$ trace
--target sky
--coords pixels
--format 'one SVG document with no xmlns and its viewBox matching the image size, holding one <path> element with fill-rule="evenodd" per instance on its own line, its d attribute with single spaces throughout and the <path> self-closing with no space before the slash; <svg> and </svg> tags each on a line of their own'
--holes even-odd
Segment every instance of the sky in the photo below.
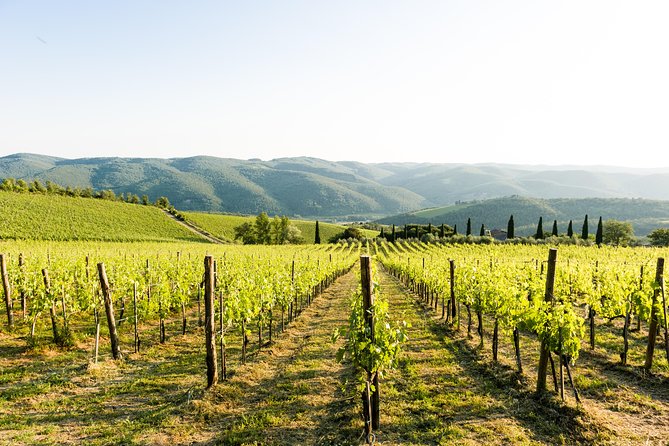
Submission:
<svg viewBox="0 0 669 446">
<path fill-rule="evenodd" d="M 105 156 L 170 158 L 204 155 L 245 159 L 309 156 L 332 160 L 411 162 L 610 165 L 632 167 L 669 167 L 669 2 L 636 0 L 486 1 L 463 0 L 213 1 L 62 1 L 0 0 L 0 156 L 26 152 L 71 158 Z"/>
</svg>

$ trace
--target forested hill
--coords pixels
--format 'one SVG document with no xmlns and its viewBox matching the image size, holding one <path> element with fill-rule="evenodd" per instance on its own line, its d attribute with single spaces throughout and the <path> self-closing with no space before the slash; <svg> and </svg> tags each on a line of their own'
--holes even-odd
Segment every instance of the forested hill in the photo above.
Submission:
<svg viewBox="0 0 669 446">
<path fill-rule="evenodd" d="M 606 199 L 599 198 L 577 199 L 539 199 L 514 196 L 480 201 L 464 202 L 455 205 L 428 209 L 381 219 L 379 223 L 400 225 L 416 223 L 425 223 L 456 225 L 459 233 L 464 233 L 468 218 L 471 218 L 473 233 L 477 234 L 482 223 L 488 229 L 499 229 L 506 230 L 510 215 L 514 215 L 515 231 L 517 235 L 533 235 L 536 231 L 539 217 L 543 217 L 543 227 L 545 231 L 551 231 L 553 220 L 557 220 L 560 234 L 566 233 L 569 220 L 573 220 L 573 231 L 580 233 L 585 215 L 589 215 L 589 227 L 593 232 L 600 216 L 605 220 L 611 219 L 631 222 L 636 235 L 646 235 L 654 229 L 661 227 L 669 227 L 669 201 L 618 198 Z"/>
<path fill-rule="evenodd" d="M 264 210 L 269 213 L 314 218 L 377 218 L 429 207 L 448 205 L 457 202 L 516 195 L 541 198 L 636 197 L 655 199 L 669 199 L 669 170 L 569 167 L 526 166 L 481 164 L 476 165 L 446 164 L 333 162 L 308 157 L 275 159 L 268 161 L 210 157 L 204 156 L 171 159 L 105 158 L 68 159 L 29 154 L 16 154 L 0 158 L 0 178 L 49 181 L 65 186 L 78 187 L 148 196 L 152 201 L 161 196 L 167 196 L 173 205 L 181 210 L 254 214 Z"/>
</svg>

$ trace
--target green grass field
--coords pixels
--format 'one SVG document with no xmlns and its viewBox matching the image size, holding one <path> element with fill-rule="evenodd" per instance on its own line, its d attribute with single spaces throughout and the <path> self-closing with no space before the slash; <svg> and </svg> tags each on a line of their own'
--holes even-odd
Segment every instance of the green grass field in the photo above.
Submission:
<svg viewBox="0 0 669 446">
<path fill-rule="evenodd" d="M 75 240 L 109 241 L 205 241 L 203 239 L 167 216 L 159 208 L 97 199 L 67 197 L 54 195 L 28 194 L 0 191 L 0 210 L 2 217 L 0 228 L 0 239 L 35 240 L 52 240 L 56 241 Z"/>
<path fill-rule="evenodd" d="M 246 222 L 255 222 L 255 216 L 242 216 L 204 213 L 198 212 L 183 212 L 188 221 L 217 237 L 226 240 L 234 240 L 234 228 Z M 323 222 L 319 222 L 319 230 L 322 243 L 326 243 L 332 238 L 343 232 L 346 228 L 346 226 Z M 300 229 L 306 243 L 313 243 L 315 236 L 315 221 L 291 220 L 291 222 Z M 374 237 L 378 235 L 378 231 L 362 230 L 367 237 Z"/>
</svg>

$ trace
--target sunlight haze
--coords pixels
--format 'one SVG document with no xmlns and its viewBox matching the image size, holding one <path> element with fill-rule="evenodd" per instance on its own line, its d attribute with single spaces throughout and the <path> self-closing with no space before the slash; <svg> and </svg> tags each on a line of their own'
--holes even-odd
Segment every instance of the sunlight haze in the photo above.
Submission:
<svg viewBox="0 0 669 446">
<path fill-rule="evenodd" d="M 369 1 L 363 2 L 247 1 L 120 1 L 116 2 L 0 0 L 0 156 L 26 152 L 70 158 L 104 156 L 168 158 L 204 155 L 245 159 L 309 156 L 332 160 L 419 162 L 608 165 L 632 167 L 669 167 L 669 57 L 669 3 L 662 1 Z"/>
</svg>

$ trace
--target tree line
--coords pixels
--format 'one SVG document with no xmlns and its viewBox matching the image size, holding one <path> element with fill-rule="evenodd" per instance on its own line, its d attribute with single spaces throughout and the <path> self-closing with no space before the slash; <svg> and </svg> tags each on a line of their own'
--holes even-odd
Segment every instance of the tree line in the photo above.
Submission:
<svg viewBox="0 0 669 446">
<path fill-rule="evenodd" d="M 29 182 L 22 179 L 6 178 L 0 184 L 0 190 L 10 192 L 47 194 L 72 197 L 93 198 L 134 204 L 149 205 L 154 205 L 168 210 L 171 206 L 167 197 L 159 197 L 155 202 L 151 202 L 147 195 L 139 196 L 130 192 L 117 194 L 112 189 L 96 190 L 91 187 L 80 187 L 62 186 L 54 182 L 47 180 L 44 184 L 39 180 L 33 180 Z"/>
</svg>

